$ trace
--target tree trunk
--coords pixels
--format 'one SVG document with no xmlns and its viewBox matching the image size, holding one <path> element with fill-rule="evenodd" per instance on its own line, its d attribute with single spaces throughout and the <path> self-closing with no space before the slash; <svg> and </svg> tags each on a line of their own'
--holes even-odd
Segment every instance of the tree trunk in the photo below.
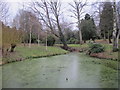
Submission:
<svg viewBox="0 0 120 90">
<path fill-rule="evenodd" d="M 48 20 L 49 26 L 48 27 L 50 28 L 52 33 L 57 37 L 59 37 L 54 31 L 54 29 L 52 25 L 51 20 L 49 14 L 48 7 L 46 2 L 44 2 L 44 3 L 46 10 L 46 15 Z"/>
<path fill-rule="evenodd" d="M 117 27 L 116 20 L 117 22 L 116 17 L 116 4 L 115 0 L 114 0 L 113 11 L 114 19 L 113 32 L 113 50 L 114 52 L 118 50 L 117 35 L 116 37 L 117 33 Z"/>
<path fill-rule="evenodd" d="M 117 14 L 117 22 L 118 28 L 117 41 L 117 47 L 120 51 L 119 43 L 120 31 L 120 7 L 118 7 Z"/>
<path fill-rule="evenodd" d="M 67 50 L 68 48 L 65 38 L 62 31 L 59 23 L 58 16 L 56 17 L 57 21 L 57 24 L 59 32 L 61 42 L 63 43 L 63 48 Z"/>
<path fill-rule="evenodd" d="M 84 40 L 84 43 L 86 43 L 86 40 Z"/>
<path fill-rule="evenodd" d="M 82 34 L 80 24 L 80 17 L 78 12 L 78 25 L 79 33 L 80 43 L 82 46 Z"/>
<path fill-rule="evenodd" d="M 108 30 L 108 43 L 112 43 L 110 36 L 110 32 Z"/>
<path fill-rule="evenodd" d="M 106 42 L 106 35 L 104 30 L 104 39 Z"/>
<path fill-rule="evenodd" d="M 60 39 L 63 44 L 63 48 L 67 50 L 68 48 L 66 41 L 62 32 L 61 33 L 61 29 L 59 33 L 60 35 Z"/>
<path fill-rule="evenodd" d="M 48 46 L 47 41 L 48 41 L 47 38 L 47 30 L 46 33 L 46 52 L 47 50 L 47 44 Z"/>
<path fill-rule="evenodd" d="M 80 44 L 82 44 L 82 37 L 81 30 L 79 28 L 79 32 Z"/>
<path fill-rule="evenodd" d="M 40 43 L 39 38 L 39 29 L 38 32 L 38 47 Z"/>
<path fill-rule="evenodd" d="M 14 52 L 14 50 L 16 46 L 16 44 L 11 44 L 11 47 L 10 52 Z"/>
<path fill-rule="evenodd" d="M 117 47 L 119 50 L 119 40 L 120 34 L 120 30 L 119 28 L 118 34 L 116 40 L 117 38 L 116 43 L 117 41 Z"/>
<path fill-rule="evenodd" d="M 29 48 L 31 48 L 31 27 L 30 29 L 30 33 L 29 44 Z"/>
<path fill-rule="evenodd" d="M 109 43 L 112 43 L 110 36 L 109 38 Z"/>
<path fill-rule="evenodd" d="M 38 36 L 38 47 L 40 43 L 39 40 L 39 34 Z"/>
</svg>

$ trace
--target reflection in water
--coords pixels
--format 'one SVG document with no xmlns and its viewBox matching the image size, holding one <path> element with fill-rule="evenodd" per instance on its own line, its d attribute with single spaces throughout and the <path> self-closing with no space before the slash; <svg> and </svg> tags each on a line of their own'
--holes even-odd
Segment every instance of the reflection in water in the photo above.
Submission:
<svg viewBox="0 0 120 90">
<path fill-rule="evenodd" d="M 72 58 L 68 60 L 69 62 L 68 66 L 67 64 L 67 69 L 66 69 L 61 73 L 60 77 L 59 81 L 60 79 L 59 83 L 59 87 L 75 87 L 77 82 L 75 81 L 79 80 L 77 79 L 81 77 L 78 76 L 79 69 L 78 60 L 78 58 L 73 56 L 69 56 L 69 58 Z M 68 80 L 66 80 L 67 77 Z"/>
<path fill-rule="evenodd" d="M 95 58 L 89 58 L 82 55 L 78 53 L 71 53 L 71 54 L 55 56 L 54 57 L 42 58 L 31 60 L 27 60 L 25 61 L 8 64 L 3 66 L 3 87 L 5 88 L 9 87 L 10 88 L 50 88 L 108 88 L 112 87 L 113 88 L 117 87 L 117 71 L 99 64 L 89 63 Z"/>
<path fill-rule="evenodd" d="M 79 60 L 76 58 L 74 58 L 71 66 L 68 67 L 70 67 L 69 70 L 71 73 L 71 80 L 77 80 L 78 78 L 78 74 L 79 70 L 78 72 L 79 66 L 77 61 Z"/>
</svg>

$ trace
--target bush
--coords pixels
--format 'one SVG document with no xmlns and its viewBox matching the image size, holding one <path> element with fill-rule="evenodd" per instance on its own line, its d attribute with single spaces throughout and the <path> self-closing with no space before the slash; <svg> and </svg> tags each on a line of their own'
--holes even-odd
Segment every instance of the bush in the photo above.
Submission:
<svg viewBox="0 0 120 90">
<path fill-rule="evenodd" d="M 95 44 L 90 44 L 89 47 L 89 51 L 88 49 L 89 54 L 94 53 L 98 53 L 106 51 L 105 50 L 104 46 L 100 44 L 94 43 Z"/>
<path fill-rule="evenodd" d="M 55 43 L 55 38 L 51 35 L 50 34 L 47 38 L 47 46 L 53 46 Z"/>
<path fill-rule="evenodd" d="M 113 52 L 118 52 L 119 50 L 119 48 L 115 48 L 114 47 Z"/>
<path fill-rule="evenodd" d="M 3 24 L 2 25 L 2 45 L 1 45 L 3 53 L 7 53 L 9 50 L 10 47 L 12 49 L 9 51 L 14 52 L 14 48 L 15 48 L 17 44 L 22 42 L 22 37 L 23 31 L 19 30 L 18 30 L 15 28 L 10 28 L 10 27 Z"/>
</svg>

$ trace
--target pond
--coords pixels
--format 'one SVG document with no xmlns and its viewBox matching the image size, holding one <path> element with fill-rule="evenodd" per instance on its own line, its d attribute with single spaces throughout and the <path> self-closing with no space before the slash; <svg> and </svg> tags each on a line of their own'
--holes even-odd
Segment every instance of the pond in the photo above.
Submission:
<svg viewBox="0 0 120 90">
<path fill-rule="evenodd" d="M 41 58 L 32 59 L 19 62 L 12 63 L 4 65 L 2 68 L 2 87 L 5 88 L 117 88 L 118 86 L 118 74 L 117 70 L 104 66 L 104 65 L 92 63 L 91 60 L 95 59 L 98 60 L 95 58 L 87 57 L 79 53 L 70 53 L 70 54 L 54 56 L 51 57 Z"/>
</svg>

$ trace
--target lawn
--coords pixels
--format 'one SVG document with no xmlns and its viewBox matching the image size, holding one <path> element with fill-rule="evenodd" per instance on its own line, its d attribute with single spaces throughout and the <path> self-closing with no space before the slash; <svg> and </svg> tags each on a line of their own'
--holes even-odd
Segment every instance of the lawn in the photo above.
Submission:
<svg viewBox="0 0 120 90">
<path fill-rule="evenodd" d="M 2 31 L 0 26 L 0 50 L 2 46 Z"/>
<path fill-rule="evenodd" d="M 88 47 L 88 44 L 86 43 L 81 45 L 79 44 L 68 44 L 69 47 L 78 48 L 83 48 Z M 55 46 L 62 46 L 62 44 L 55 44 Z"/>
<path fill-rule="evenodd" d="M 110 56 L 116 59 L 118 58 L 118 52 L 112 52 L 112 44 L 103 44 L 105 48 L 105 54 L 108 56 Z"/>
<path fill-rule="evenodd" d="M 58 47 L 52 47 L 48 46 L 46 51 L 46 47 L 44 46 L 32 45 L 30 49 L 28 46 L 19 45 L 19 47 L 18 45 L 15 49 L 15 52 L 11 53 L 7 53 L 9 54 L 5 57 L 3 57 L 3 62 L 9 62 L 7 63 L 12 62 L 18 60 L 18 61 L 21 60 L 31 58 L 39 58 L 37 57 L 41 58 L 40 57 L 52 56 L 56 55 L 65 54 L 69 52 Z"/>
<path fill-rule="evenodd" d="M 81 45 L 79 44 L 68 44 L 69 47 L 80 48 L 87 48 L 88 46 L 88 44 L 86 43 Z"/>
</svg>

